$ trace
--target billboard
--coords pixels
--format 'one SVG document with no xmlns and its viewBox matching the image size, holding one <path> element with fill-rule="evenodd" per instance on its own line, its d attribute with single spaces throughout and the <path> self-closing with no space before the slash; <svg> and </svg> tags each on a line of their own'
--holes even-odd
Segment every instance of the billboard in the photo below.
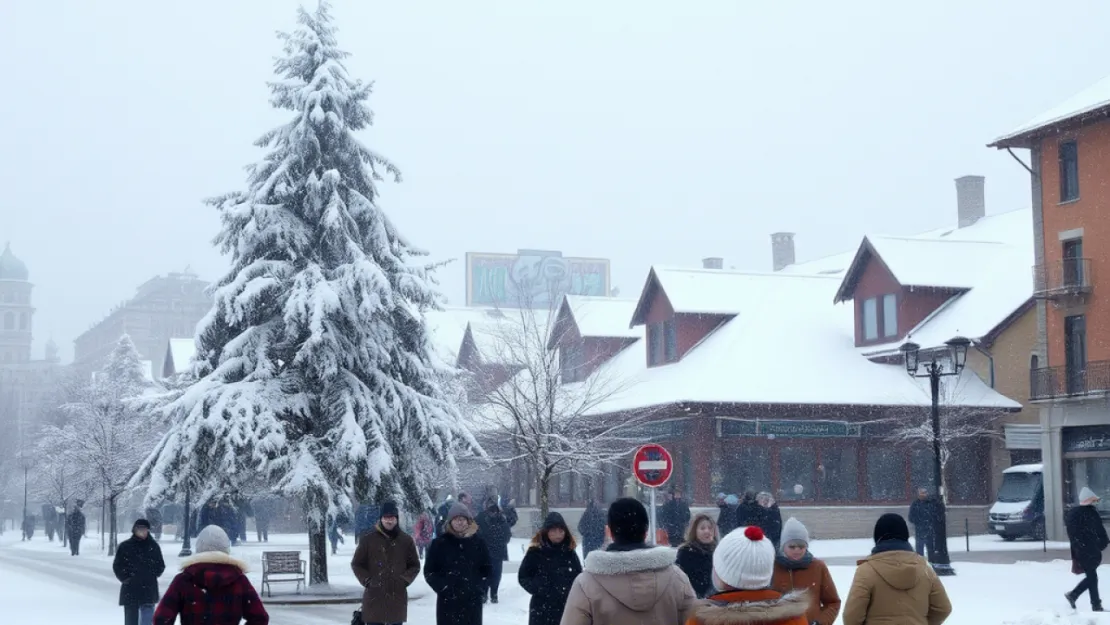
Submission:
<svg viewBox="0 0 1110 625">
<path fill-rule="evenodd" d="M 526 306 L 533 308 L 552 308 L 558 304 L 564 294 L 606 296 L 610 295 L 610 263 L 608 259 L 564 257 L 560 251 L 520 250 L 515 254 L 466 253 L 467 306 L 497 306 L 511 308 Z"/>
</svg>

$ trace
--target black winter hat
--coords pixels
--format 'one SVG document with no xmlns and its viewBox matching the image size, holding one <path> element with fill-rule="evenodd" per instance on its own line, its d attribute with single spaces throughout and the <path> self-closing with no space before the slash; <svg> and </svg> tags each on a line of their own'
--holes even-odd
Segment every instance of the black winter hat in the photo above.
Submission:
<svg viewBox="0 0 1110 625">
<path fill-rule="evenodd" d="M 396 503 L 391 501 L 387 501 L 382 504 L 381 509 L 381 517 L 399 517 L 399 512 L 398 507 Z"/>
<path fill-rule="evenodd" d="M 614 501 L 609 507 L 607 517 L 609 527 L 615 543 L 635 543 L 644 542 L 649 526 L 648 514 L 644 506 L 640 501 L 630 498 L 624 498 Z"/>
<path fill-rule="evenodd" d="M 139 528 L 144 528 L 148 530 L 151 528 L 151 524 L 146 519 L 140 518 L 134 522 L 133 526 L 132 531 Z"/>
<path fill-rule="evenodd" d="M 874 532 L 874 541 L 878 543 L 885 540 L 894 540 L 909 541 L 909 531 L 908 526 L 904 518 L 898 514 L 894 513 L 885 513 L 876 521 Z"/>
<path fill-rule="evenodd" d="M 569 529 L 562 515 L 557 512 L 551 512 L 547 515 L 542 528 L 545 532 L 556 527 L 561 528 L 569 534 Z"/>
</svg>

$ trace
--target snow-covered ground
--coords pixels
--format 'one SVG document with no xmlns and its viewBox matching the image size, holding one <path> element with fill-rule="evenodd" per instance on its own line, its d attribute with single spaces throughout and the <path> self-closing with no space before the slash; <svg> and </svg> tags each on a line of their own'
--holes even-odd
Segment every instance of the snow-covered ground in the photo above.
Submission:
<svg viewBox="0 0 1110 625">
<path fill-rule="evenodd" d="M 0 593 L 6 622 L 20 623 L 53 622 L 80 622 L 86 625 L 116 625 L 122 618 L 117 604 L 118 586 L 110 569 L 111 560 L 99 550 L 99 537 L 86 539 L 84 555 L 74 558 L 56 542 L 51 544 L 40 535 L 28 544 L 20 542 L 17 534 L 10 532 L 0 538 Z M 1070 572 L 1070 563 L 1060 560 L 1044 563 L 1020 562 L 1013 564 L 958 563 L 958 576 L 944 579 L 955 608 L 949 624 L 1080 625 L 1095 624 L 1110 625 L 1110 616 L 1090 614 L 1082 602 L 1080 614 L 1070 614 L 1061 595 L 1078 581 Z M 517 625 L 526 622 L 528 598 L 516 582 L 515 575 L 525 541 L 515 539 L 500 596 L 502 603 L 485 607 L 486 625 Z M 333 606 L 269 607 L 274 625 L 331 625 L 348 622 L 354 606 Z M 257 585 L 260 554 L 263 550 L 306 549 L 303 535 L 276 535 L 267 546 L 251 542 L 234 549 L 234 555 L 248 561 L 256 569 L 249 575 Z M 409 623 L 433 624 L 435 598 L 421 577 L 411 588 Z M 870 540 L 825 540 L 813 543 L 814 552 L 827 557 L 862 557 L 870 550 Z M 329 562 L 332 581 L 337 585 L 355 585 L 348 563 L 355 546 L 349 540 Z M 972 537 L 972 550 L 989 551 L 1041 550 L 1041 543 L 1025 542 L 1005 543 L 993 536 Z M 163 590 L 177 570 L 179 543 L 163 543 L 168 569 L 162 580 Z M 847 592 L 853 573 L 852 566 L 831 566 L 831 572 L 843 595 Z M 963 541 L 953 540 L 951 549 L 963 549 Z M 1061 544 L 1049 544 L 1049 548 L 1059 548 Z"/>
</svg>

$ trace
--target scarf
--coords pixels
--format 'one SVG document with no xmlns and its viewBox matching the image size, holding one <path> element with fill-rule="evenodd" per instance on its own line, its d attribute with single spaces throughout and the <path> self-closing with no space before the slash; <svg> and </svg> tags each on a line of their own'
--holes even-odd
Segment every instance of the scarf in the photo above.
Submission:
<svg viewBox="0 0 1110 625">
<path fill-rule="evenodd" d="M 705 554 L 712 554 L 715 550 L 718 543 L 715 541 L 712 543 L 707 544 L 697 540 L 688 542 L 683 545 L 693 550 Z"/>
<path fill-rule="evenodd" d="M 400 527 L 399 523 L 394 526 L 393 530 L 386 530 L 379 520 L 377 528 L 380 532 L 389 537 L 394 539 L 398 536 L 400 531 Z"/>
<path fill-rule="evenodd" d="M 814 557 L 811 552 L 807 551 L 801 560 L 791 560 L 781 553 L 776 554 L 776 562 L 786 569 L 789 570 L 802 570 L 806 569 L 812 564 Z"/>
</svg>

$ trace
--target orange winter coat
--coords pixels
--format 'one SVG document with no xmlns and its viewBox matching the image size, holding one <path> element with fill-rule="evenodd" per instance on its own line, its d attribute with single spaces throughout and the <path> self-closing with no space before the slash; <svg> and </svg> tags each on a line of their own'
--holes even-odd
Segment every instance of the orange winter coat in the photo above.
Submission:
<svg viewBox="0 0 1110 625">
<path fill-rule="evenodd" d="M 767 589 L 763 590 L 733 590 L 722 592 L 707 598 L 707 603 L 698 608 L 693 615 L 686 621 L 686 625 L 809 625 L 805 615 L 810 602 L 804 591 L 784 595 L 778 591 Z"/>
<path fill-rule="evenodd" d="M 841 601 L 833 580 L 824 562 L 814 558 L 805 569 L 789 569 L 776 559 L 771 585 L 773 589 L 783 593 L 806 590 L 810 600 L 810 605 L 806 615 L 808 622 L 823 625 L 833 625 L 841 609 Z"/>
</svg>

